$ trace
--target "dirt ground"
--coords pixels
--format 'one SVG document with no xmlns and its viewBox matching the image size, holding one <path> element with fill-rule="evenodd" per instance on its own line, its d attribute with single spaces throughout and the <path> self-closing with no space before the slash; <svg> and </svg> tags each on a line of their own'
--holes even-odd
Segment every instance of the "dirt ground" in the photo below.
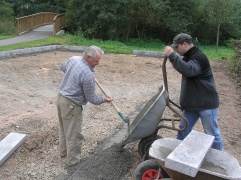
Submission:
<svg viewBox="0 0 241 180">
<path fill-rule="evenodd" d="M 59 174 L 64 172 L 64 159 L 60 158 L 58 152 L 58 123 L 55 103 L 58 87 L 63 75 L 59 68 L 60 63 L 65 60 L 74 55 L 81 55 L 81 53 L 65 52 L 51 52 L 31 56 L 0 60 L 0 141 L 11 132 L 27 133 L 27 139 L 0 167 L 0 179 L 8 180 L 17 179 L 53 179 Z M 129 55 L 105 54 L 102 59 L 100 65 L 96 67 L 95 76 L 99 81 L 107 90 L 110 95 L 114 97 L 116 103 L 125 116 L 134 111 L 138 106 L 152 97 L 163 83 L 161 66 L 163 59 L 140 57 Z M 211 62 L 216 84 L 220 97 L 219 120 L 219 127 L 223 138 L 224 148 L 227 152 L 236 157 L 241 165 L 241 100 L 240 89 L 237 89 L 236 83 L 232 76 L 228 64 Z M 123 123 L 121 119 L 110 104 L 105 104 L 98 106 L 87 104 L 84 108 L 84 113 L 83 132 L 85 137 L 83 145 L 82 155 L 83 159 L 87 159 L 109 138 L 120 129 Z M 89 175 L 89 179 L 132 179 L 133 172 L 140 161 L 140 158 L 137 153 L 137 146 L 138 142 L 135 142 L 125 148 L 129 155 L 125 154 L 123 164 L 117 164 L 121 175 L 109 178 L 108 174 L 113 174 L 113 165 L 116 164 L 115 157 L 119 162 L 118 155 L 110 156 L 112 167 L 106 163 L 101 163 L 101 158 L 98 159 L 98 166 L 95 172 L 101 174 L 100 170 L 105 173 L 101 176 L 96 177 Z M 167 67 L 169 91 L 170 97 L 174 102 L 178 102 L 180 90 L 180 81 L 181 77 L 168 62 Z M 163 129 L 158 133 L 164 137 L 171 137 L 175 138 L 176 132 Z M 196 130 L 203 131 L 200 122 L 195 127 Z M 98 88 L 98 94 L 102 94 Z M 166 115 L 172 115 L 169 111 Z M 128 168 L 122 171 L 122 167 Z M 86 173 L 88 166 L 85 166 Z"/>
</svg>

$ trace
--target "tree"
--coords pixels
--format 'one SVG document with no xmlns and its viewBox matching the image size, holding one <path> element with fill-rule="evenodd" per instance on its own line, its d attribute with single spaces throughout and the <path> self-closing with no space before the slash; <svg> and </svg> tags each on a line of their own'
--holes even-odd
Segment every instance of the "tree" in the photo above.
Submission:
<svg viewBox="0 0 241 180">
<path fill-rule="evenodd" d="M 167 27 L 169 28 L 169 30 L 175 34 L 177 34 L 181 32 L 187 32 L 188 34 L 188 27 L 193 23 L 192 21 L 192 17 L 190 14 L 191 10 L 193 9 L 192 4 L 192 0 L 185 0 L 187 1 L 179 0 L 168 0 L 168 7 L 165 9 L 162 10 L 166 12 L 166 13 L 164 17 L 163 17 Z"/>
<path fill-rule="evenodd" d="M 39 1 L 35 0 L 9 0 L 7 1 L 13 5 L 14 12 L 14 16 L 17 17 L 27 16 L 33 14 L 41 12 L 48 12 L 63 13 L 65 12 L 66 6 L 65 0 L 43 0 Z"/>
<path fill-rule="evenodd" d="M 117 35 L 121 36 L 124 32 L 125 35 L 127 30 L 126 24 L 128 24 L 127 13 L 126 9 L 127 5 L 127 0 L 102 0 L 101 2 L 98 0 L 82 0 L 81 2 L 78 0 L 71 0 L 68 4 L 67 14 L 68 24 L 68 31 L 72 33 L 79 32 L 81 31 L 85 37 L 90 38 L 99 38 L 104 40 L 109 39 L 115 39 Z"/>
<path fill-rule="evenodd" d="M 1 0 L 0 1 L 0 6 L 1 20 L 12 20 L 13 18 L 13 12 L 11 4 L 6 2 L 7 1 Z"/>
<path fill-rule="evenodd" d="M 0 1 L 0 12 L 1 16 L 0 23 L 0 34 L 11 34 L 15 33 L 15 26 L 14 21 L 13 10 L 11 4 L 6 2 L 7 1 L 1 0 Z"/>
<path fill-rule="evenodd" d="M 203 11 L 206 16 L 204 18 L 207 22 L 216 26 L 216 53 L 218 53 L 219 40 L 220 36 L 220 30 L 222 25 L 226 23 L 230 23 L 232 19 L 235 6 L 237 2 L 236 0 L 205 0 L 202 7 Z M 239 1 L 239 6 L 240 4 L 240 0 Z"/>
<path fill-rule="evenodd" d="M 82 31 L 85 37 L 91 38 L 112 39 L 119 39 L 124 40 L 130 38 L 135 38 L 137 37 L 142 39 L 155 37 L 158 38 L 160 37 L 160 28 L 159 28 L 163 21 L 161 20 L 164 14 L 162 10 L 165 4 L 163 1 L 157 0 L 134 0 L 130 1 L 126 0 L 82 0 L 81 2 L 78 0 L 70 0 L 68 6 L 67 14 L 69 21 L 69 30 L 72 32 L 78 31 Z"/>
<path fill-rule="evenodd" d="M 133 0 L 129 3 L 128 8 L 129 8 L 128 15 L 129 19 L 128 22 L 131 22 L 132 28 L 132 32 L 134 32 L 133 36 L 142 39 L 160 38 L 160 35 L 163 31 L 159 28 L 166 25 L 164 25 L 163 17 L 165 17 L 165 11 L 162 10 L 166 8 L 167 4 L 166 2 L 158 0 Z"/>
</svg>

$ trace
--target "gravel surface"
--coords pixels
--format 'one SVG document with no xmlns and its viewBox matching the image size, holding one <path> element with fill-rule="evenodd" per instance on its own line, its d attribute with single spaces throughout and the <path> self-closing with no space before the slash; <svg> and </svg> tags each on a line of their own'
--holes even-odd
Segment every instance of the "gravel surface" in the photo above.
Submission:
<svg viewBox="0 0 241 180">
<path fill-rule="evenodd" d="M 79 165 L 70 169 L 64 167 L 64 159 L 59 157 L 58 150 L 58 125 L 55 101 L 59 84 L 64 74 L 59 69 L 60 63 L 71 56 L 81 54 L 70 52 L 57 52 L 52 52 L 23 57 L 0 60 L 0 96 L 1 102 L 0 106 L 1 110 L 0 117 L 0 140 L 7 136 L 11 132 L 27 133 L 27 139 L 0 167 L 0 179 L 8 180 L 17 179 L 27 180 L 28 179 L 97 179 L 132 179 L 133 173 L 136 167 L 141 161 L 137 151 L 138 142 L 134 142 L 129 144 L 123 148 L 120 148 L 120 144 L 115 144 L 105 149 L 102 148 L 105 143 L 118 132 L 122 129 L 124 123 L 110 104 L 104 104 L 100 106 L 95 106 L 91 104 L 84 105 L 84 113 L 83 132 L 85 137 L 83 145 L 82 156 L 82 160 Z M 115 102 L 124 114 L 128 116 L 142 104 L 151 98 L 158 90 L 162 83 L 161 59 L 140 57 L 128 55 L 106 54 L 101 61 L 100 65 L 96 68 L 95 75 L 98 80 L 107 90 L 110 95 L 114 97 Z M 241 124 L 240 120 L 241 112 L 240 89 L 237 89 L 236 83 L 233 79 L 228 65 L 223 63 L 211 62 L 217 86 L 220 96 L 220 101 L 219 124 L 223 139 L 225 151 L 231 154 L 241 162 L 241 132 L 240 134 Z M 178 102 L 180 90 L 180 75 L 174 70 L 168 61 L 167 68 L 170 97 L 174 102 Z M 164 129 L 158 132 L 164 137 L 175 137 L 176 132 Z M 202 127 L 200 122 L 195 126 L 195 130 L 202 131 Z M 173 113 L 167 110 L 163 116 L 173 116 Z M 99 88 L 97 93 L 102 94 Z"/>
</svg>

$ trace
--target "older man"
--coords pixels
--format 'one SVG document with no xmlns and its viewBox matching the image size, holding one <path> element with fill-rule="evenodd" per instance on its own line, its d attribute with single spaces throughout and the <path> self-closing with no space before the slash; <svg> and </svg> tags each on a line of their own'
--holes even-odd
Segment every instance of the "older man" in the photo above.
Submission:
<svg viewBox="0 0 241 180">
<path fill-rule="evenodd" d="M 59 146 L 60 156 L 63 157 L 67 156 L 66 161 L 66 166 L 71 166 L 79 163 L 80 159 L 82 143 L 83 139 L 82 128 L 82 112 L 83 108 L 82 106 L 89 102 L 96 105 L 99 105 L 106 102 L 111 102 L 112 98 L 110 97 L 102 97 L 96 94 L 94 73 L 93 75 L 95 66 L 99 64 L 101 57 L 104 52 L 100 48 L 96 46 L 91 46 L 86 48 L 82 56 L 74 56 L 69 59 L 61 64 L 61 69 L 65 74 L 59 88 L 59 93 L 57 99 L 57 106 L 59 122 Z"/>
<path fill-rule="evenodd" d="M 186 130 L 178 132 L 177 137 L 178 139 L 183 140 L 190 132 L 199 118 L 200 118 L 205 132 L 206 134 L 213 135 L 215 139 L 212 147 L 219 150 L 223 150 L 222 139 L 221 135 L 218 128 L 218 117 L 219 97 L 216 88 L 213 75 L 208 58 L 206 56 L 197 46 L 193 45 L 191 36 L 185 33 L 181 33 L 174 37 L 172 46 L 166 46 L 164 50 L 164 54 L 168 57 L 173 66 L 178 72 L 182 74 L 182 78 L 180 100 L 180 105 L 183 110 L 183 115 L 189 121 L 189 126 Z M 183 128 L 185 124 L 182 119 L 180 123 L 180 128 Z M 174 48 L 177 53 L 172 52 Z"/>
</svg>

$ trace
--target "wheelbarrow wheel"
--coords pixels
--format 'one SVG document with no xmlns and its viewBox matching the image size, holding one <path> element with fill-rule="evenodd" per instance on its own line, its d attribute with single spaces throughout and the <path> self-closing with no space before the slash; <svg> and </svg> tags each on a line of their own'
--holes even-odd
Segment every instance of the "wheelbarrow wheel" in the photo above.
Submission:
<svg viewBox="0 0 241 180">
<path fill-rule="evenodd" d="M 150 180 L 154 179 L 158 180 L 160 179 L 169 178 L 168 174 L 164 171 L 155 159 L 151 159 L 144 161 L 138 165 L 135 171 L 134 178 L 136 180 Z"/>
<path fill-rule="evenodd" d="M 157 139 L 161 138 L 161 136 L 157 135 L 156 138 L 153 136 L 149 136 L 145 138 L 141 139 L 141 140 L 138 145 L 138 152 L 142 159 L 144 156 L 148 157 L 146 153 L 147 153 L 152 143 Z"/>
</svg>

